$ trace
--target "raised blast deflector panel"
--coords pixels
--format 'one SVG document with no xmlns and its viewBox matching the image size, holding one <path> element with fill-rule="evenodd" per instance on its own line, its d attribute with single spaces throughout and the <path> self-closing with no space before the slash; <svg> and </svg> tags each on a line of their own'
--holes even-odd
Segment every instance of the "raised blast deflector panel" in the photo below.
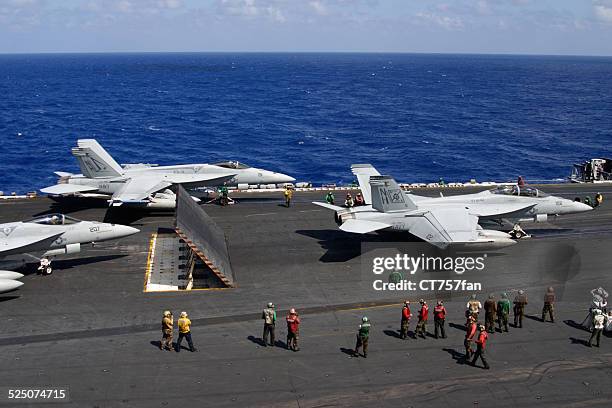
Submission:
<svg viewBox="0 0 612 408">
<path fill-rule="evenodd" d="M 233 271 L 231 266 L 228 248 L 225 235 L 221 229 L 192 198 L 182 186 L 178 186 L 177 203 L 175 227 L 178 234 L 192 249 L 219 277 L 228 287 L 236 287 Z"/>
</svg>

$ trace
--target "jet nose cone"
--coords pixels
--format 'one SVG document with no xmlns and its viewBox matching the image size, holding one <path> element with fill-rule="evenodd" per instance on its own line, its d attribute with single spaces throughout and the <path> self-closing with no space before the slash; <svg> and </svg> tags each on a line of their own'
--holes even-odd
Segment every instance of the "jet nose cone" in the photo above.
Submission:
<svg viewBox="0 0 612 408">
<path fill-rule="evenodd" d="M 23 285 L 23 282 L 22 282 L 15 280 L 4 279 L 0 279 L 0 293 L 8 292 L 16 289 Z"/>
<path fill-rule="evenodd" d="M 115 232 L 118 237 L 126 237 L 137 233 L 141 231 L 139 229 L 128 226 L 122 225 L 115 225 L 114 228 L 115 228 Z"/>
<path fill-rule="evenodd" d="M 281 173 L 271 172 L 267 175 L 267 179 L 268 179 L 270 183 L 282 184 L 283 183 L 293 183 L 296 179 L 288 175 Z"/>
<path fill-rule="evenodd" d="M 573 202 L 573 210 L 576 212 L 584 212 L 594 210 L 592 209 L 594 208 L 587 204 L 579 202 Z"/>
<path fill-rule="evenodd" d="M 3 279 L 14 280 L 22 278 L 24 275 L 20 273 L 11 271 L 0 270 L 0 279 Z"/>
</svg>

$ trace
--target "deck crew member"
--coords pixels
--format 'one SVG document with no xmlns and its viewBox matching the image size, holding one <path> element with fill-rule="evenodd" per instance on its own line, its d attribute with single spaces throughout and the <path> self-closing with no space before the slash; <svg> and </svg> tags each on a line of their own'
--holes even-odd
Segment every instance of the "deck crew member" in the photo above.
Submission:
<svg viewBox="0 0 612 408">
<path fill-rule="evenodd" d="M 411 318 L 410 303 L 408 300 L 406 300 L 402 309 L 401 323 L 400 332 L 400 338 L 405 340 L 407 337 L 410 318 Z"/>
<path fill-rule="evenodd" d="M 164 349 L 172 352 L 173 348 L 172 340 L 173 338 L 173 317 L 171 311 L 164 311 L 163 315 L 162 324 L 162 339 L 160 343 L 160 349 L 162 350 Z"/>
<path fill-rule="evenodd" d="M 325 200 L 328 204 L 333 205 L 334 205 L 335 199 L 334 195 L 333 195 L 332 191 L 328 191 L 327 196 L 326 194 Z"/>
<path fill-rule="evenodd" d="M 434 316 L 435 334 L 435 338 L 438 339 L 439 337 L 439 331 L 442 338 L 446 338 L 445 329 L 445 324 L 446 310 L 443 304 L 443 300 L 439 300 L 434 308 Z"/>
<path fill-rule="evenodd" d="M 418 322 L 415 330 L 414 337 L 416 340 L 419 335 L 425 339 L 426 337 L 426 326 L 428 318 L 428 306 L 426 302 L 421 298 L 419 301 L 421 308 L 418 313 Z"/>
<path fill-rule="evenodd" d="M 515 239 L 520 239 L 526 236 L 527 236 L 527 234 L 522 228 L 519 223 L 515 223 L 517 224 L 514 224 L 513 228 L 510 232 L 511 237 Z"/>
<path fill-rule="evenodd" d="M 359 356 L 359 349 L 363 347 L 363 357 L 367 359 L 367 355 L 369 340 L 369 335 L 371 324 L 366 316 L 362 317 L 362 322 L 359 326 L 357 334 L 356 344 L 355 349 L 353 354 L 356 356 Z"/>
<path fill-rule="evenodd" d="M 472 294 L 469 301 L 467 302 L 466 309 L 467 307 L 466 314 L 468 316 L 473 316 L 476 321 L 478 320 L 479 311 L 483 308 L 482 307 L 481 302 L 476 299 L 476 294 Z"/>
<path fill-rule="evenodd" d="M 554 311 L 555 293 L 553 287 L 549 287 L 546 292 L 544 296 L 544 304 L 543 306 L 541 319 L 544 323 L 546 314 L 548 312 L 551 322 L 554 322 Z"/>
<path fill-rule="evenodd" d="M 352 197 L 350 193 L 347 193 L 347 195 L 345 201 L 345 207 L 350 208 L 354 206 L 354 202 Z"/>
<path fill-rule="evenodd" d="M 605 325 L 607 316 L 603 314 L 602 310 L 596 309 L 593 312 L 594 316 L 593 317 L 593 331 L 588 343 L 589 347 L 593 347 L 592 346 L 593 339 L 596 339 L 596 347 L 600 347 L 600 342 L 601 334 Z"/>
<path fill-rule="evenodd" d="M 189 346 L 189 351 L 193 352 L 197 351 L 194 346 L 192 340 L 190 328 L 191 328 L 191 321 L 188 317 L 188 315 L 184 310 L 180 315 L 178 322 L 179 334 L 177 342 L 176 351 L 180 352 L 181 348 L 181 344 L 184 337 L 186 339 Z"/>
<path fill-rule="evenodd" d="M 291 201 L 293 194 L 293 189 L 289 186 L 285 186 L 284 195 L 286 206 L 287 208 L 290 207 Z"/>
<path fill-rule="evenodd" d="M 498 324 L 500 332 L 502 331 L 502 324 L 504 327 L 504 331 L 508 333 L 508 325 L 510 306 L 510 302 L 508 298 L 506 293 L 501 293 L 501 299 L 497 303 L 497 310 Z"/>
<path fill-rule="evenodd" d="M 465 352 L 465 357 L 466 361 L 469 361 L 473 353 L 471 346 L 477 331 L 476 319 L 472 316 L 468 316 L 468 322 L 466 328 L 466 335 L 464 340 Z"/>
<path fill-rule="evenodd" d="M 485 302 L 484 306 L 485 312 L 485 325 L 487 332 L 492 333 L 494 332 L 494 329 L 496 317 L 496 312 L 497 306 L 494 295 L 490 294 Z"/>
<path fill-rule="evenodd" d="M 523 290 L 519 290 L 517 295 L 514 299 L 514 326 L 517 327 L 522 328 L 522 323 L 524 315 L 524 310 L 526 305 L 528 304 L 527 297 Z"/>
<path fill-rule="evenodd" d="M 359 191 L 356 196 L 354 201 L 354 205 L 357 206 L 361 206 L 365 205 L 365 202 L 363 197 L 361 193 Z"/>
<path fill-rule="evenodd" d="M 477 340 L 476 339 L 477 348 L 471 363 L 474 366 L 476 366 L 477 359 L 480 358 L 484 366 L 484 369 L 488 369 L 490 368 L 486 360 L 485 355 L 486 341 L 487 343 L 488 335 L 486 329 L 484 325 L 480 325 L 479 328 L 480 331 Z"/>
<path fill-rule="evenodd" d="M 299 317 L 295 309 L 291 308 L 287 317 L 286 316 L 287 328 L 287 349 L 292 350 L 295 352 L 299 351 L 298 341 L 299 337 L 299 326 L 301 322 Z"/>
<path fill-rule="evenodd" d="M 43 256 L 40 260 L 40 264 L 38 268 L 38 269 L 42 275 L 50 275 L 52 272 L 51 262 L 48 258 L 44 257 Z"/>
<path fill-rule="evenodd" d="M 264 324 L 262 340 L 263 340 L 264 346 L 268 345 L 267 339 L 270 338 L 269 346 L 274 346 L 275 340 L 275 325 L 277 317 L 274 304 L 270 301 L 265 308 L 262 313 L 262 319 L 264 320 Z"/>
</svg>

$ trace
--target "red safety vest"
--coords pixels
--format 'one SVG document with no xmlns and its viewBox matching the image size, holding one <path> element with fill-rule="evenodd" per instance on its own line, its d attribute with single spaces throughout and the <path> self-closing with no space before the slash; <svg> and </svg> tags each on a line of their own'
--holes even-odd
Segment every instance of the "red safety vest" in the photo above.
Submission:
<svg viewBox="0 0 612 408">
<path fill-rule="evenodd" d="M 427 320 L 428 316 L 428 307 L 427 305 L 423 305 L 420 310 L 419 313 L 419 319 L 422 320 Z"/>
<path fill-rule="evenodd" d="M 471 340 L 473 339 L 477 329 L 476 324 L 477 323 L 473 323 L 469 325 L 468 326 L 466 335 L 466 339 Z"/>
<path fill-rule="evenodd" d="M 482 349 L 485 349 L 487 338 L 488 340 L 488 335 L 486 331 L 481 331 L 477 340 L 476 343 L 480 345 Z"/>
<path fill-rule="evenodd" d="M 286 321 L 287 321 L 288 329 L 291 333 L 295 333 L 297 332 L 299 328 L 300 320 L 298 316 L 291 314 L 287 316 Z"/>
<path fill-rule="evenodd" d="M 434 311 L 435 317 L 438 319 L 445 319 L 445 317 L 446 311 L 444 306 L 435 306 Z"/>
<path fill-rule="evenodd" d="M 402 310 L 402 319 L 405 320 L 406 320 L 410 319 L 411 315 L 410 307 L 404 306 Z"/>
</svg>

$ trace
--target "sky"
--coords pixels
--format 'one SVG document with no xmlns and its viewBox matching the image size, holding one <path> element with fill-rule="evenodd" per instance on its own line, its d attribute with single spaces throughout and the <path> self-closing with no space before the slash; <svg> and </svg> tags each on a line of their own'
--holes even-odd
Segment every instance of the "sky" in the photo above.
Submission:
<svg viewBox="0 0 612 408">
<path fill-rule="evenodd" d="M 587 55 L 612 55 L 612 0 L 45 0 L 0 0 L 0 53 L 79 52 L 164 52 L 205 51 L 219 52 L 380 52 L 463 53 Z"/>
</svg>

